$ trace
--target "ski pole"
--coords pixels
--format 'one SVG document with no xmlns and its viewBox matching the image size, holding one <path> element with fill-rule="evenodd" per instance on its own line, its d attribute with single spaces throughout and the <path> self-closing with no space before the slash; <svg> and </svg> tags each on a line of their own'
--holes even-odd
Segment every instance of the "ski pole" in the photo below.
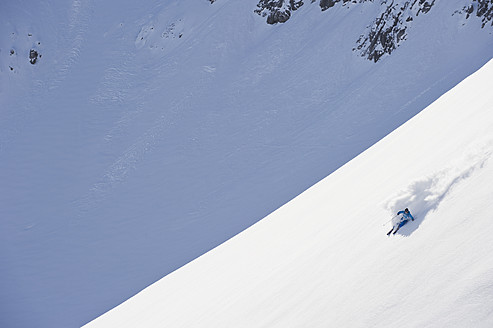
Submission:
<svg viewBox="0 0 493 328">
<path fill-rule="evenodd" d="M 394 216 L 389 220 L 382 225 L 383 226 L 384 226 L 388 223 L 392 221 L 392 220 L 398 216 L 399 215 L 396 215 Z"/>
</svg>

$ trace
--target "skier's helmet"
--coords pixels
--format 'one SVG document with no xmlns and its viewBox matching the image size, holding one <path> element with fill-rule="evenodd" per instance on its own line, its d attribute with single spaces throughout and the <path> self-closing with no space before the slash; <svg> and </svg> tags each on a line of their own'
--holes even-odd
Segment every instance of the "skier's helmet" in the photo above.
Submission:
<svg viewBox="0 0 493 328">
<path fill-rule="evenodd" d="M 408 208 L 407 208 L 403 211 L 408 212 L 409 212 Z"/>
</svg>

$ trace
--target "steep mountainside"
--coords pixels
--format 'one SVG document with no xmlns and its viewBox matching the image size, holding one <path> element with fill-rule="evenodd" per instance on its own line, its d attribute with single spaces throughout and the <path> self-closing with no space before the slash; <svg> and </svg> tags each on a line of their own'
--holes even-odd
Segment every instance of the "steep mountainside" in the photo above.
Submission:
<svg viewBox="0 0 493 328">
<path fill-rule="evenodd" d="M 446 0 L 408 2 L 402 1 L 277 1 L 273 2 L 216 0 L 122 0 L 117 2 L 89 0 L 0 1 L 0 197 L 1 327 L 77 327 L 102 314 L 154 282 L 238 234 L 331 173 L 397 128 L 492 58 L 491 1 Z M 266 18 L 277 9 L 290 15 L 284 24 L 266 24 Z"/>
<path fill-rule="evenodd" d="M 491 236 L 493 232 L 490 216 L 492 210 L 493 186 L 489 183 L 493 178 L 493 114 L 491 110 L 493 95 L 489 90 L 493 79 L 493 60 L 376 144 L 329 176 L 242 233 L 149 287 L 134 297 L 85 326 L 89 328 L 132 327 L 249 327 L 309 327 L 313 328 L 336 327 L 360 328 L 375 327 L 465 327 L 490 328 L 493 324 L 493 264 Z M 409 207 L 415 218 L 390 237 L 385 236 L 390 227 L 384 223 L 405 207 Z"/>
<path fill-rule="evenodd" d="M 391 54 L 408 36 L 407 30 L 412 26 L 419 16 L 427 14 L 434 6 L 437 0 L 379 0 L 320 0 L 319 5 L 322 11 L 327 10 L 339 4 L 343 6 L 355 6 L 360 5 L 362 8 L 365 4 L 367 9 L 369 8 L 366 3 L 370 2 L 381 7 L 380 12 L 373 20 L 373 22 L 368 22 L 367 31 L 356 41 L 357 45 L 354 49 L 364 57 L 376 62 L 385 54 Z M 302 0 L 297 1 L 293 0 L 260 0 L 255 11 L 255 12 L 263 17 L 267 17 L 267 24 L 285 23 L 291 16 L 291 14 L 305 4 Z M 468 18 L 472 15 L 478 17 L 482 22 L 482 28 L 489 24 L 493 26 L 492 18 L 493 16 L 493 0 L 469 0 L 470 4 L 451 12 L 450 14 L 458 13 L 464 15 Z M 318 2 L 315 0 L 311 0 L 311 4 Z"/>
</svg>

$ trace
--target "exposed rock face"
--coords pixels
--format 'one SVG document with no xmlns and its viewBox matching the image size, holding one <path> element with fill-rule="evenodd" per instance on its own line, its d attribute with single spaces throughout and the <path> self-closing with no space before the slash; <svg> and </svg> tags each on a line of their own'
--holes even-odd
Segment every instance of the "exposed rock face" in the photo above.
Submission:
<svg viewBox="0 0 493 328">
<path fill-rule="evenodd" d="M 267 24 L 285 23 L 291 16 L 291 12 L 295 11 L 301 7 L 304 4 L 302 0 L 261 0 L 257 5 L 257 9 L 255 9 L 255 12 L 263 17 L 267 17 Z"/>
<path fill-rule="evenodd" d="M 35 50 L 31 49 L 29 55 L 29 57 L 30 63 L 34 65 L 37 61 L 38 57 L 38 52 Z"/>
<path fill-rule="evenodd" d="M 324 11 L 332 7 L 336 4 L 340 2 L 341 2 L 344 4 L 349 3 L 347 2 L 355 3 L 369 1 L 374 1 L 372 0 L 320 0 L 320 2 L 319 4 L 322 10 L 323 11 Z M 314 2 L 314 0 L 311 1 Z"/>
<path fill-rule="evenodd" d="M 379 60 L 385 55 L 390 55 L 408 37 L 408 30 L 413 22 L 421 15 L 426 14 L 432 9 L 435 4 L 436 0 L 305 0 L 313 4 L 317 1 L 322 11 L 328 10 L 338 4 L 344 5 L 349 4 L 357 4 L 365 2 L 372 2 L 381 7 L 381 14 L 367 27 L 367 31 L 360 36 L 353 51 L 359 52 L 361 56 L 375 62 Z M 257 7 L 254 12 L 263 17 L 267 17 L 267 23 L 272 24 L 283 23 L 289 20 L 293 12 L 294 12 L 304 5 L 304 0 L 259 0 Z M 462 9 L 455 12 L 457 14 L 465 14 L 467 19 L 473 15 L 481 19 L 483 28 L 488 24 L 493 26 L 493 0 L 465 0 L 470 5 L 465 5 Z M 212 3 L 217 0 L 207 0 Z"/>
<path fill-rule="evenodd" d="M 436 0 L 310 0 L 311 4 L 317 1 L 322 11 L 328 10 L 340 2 L 342 5 L 369 2 L 376 2 L 375 5 L 381 6 L 381 14 L 367 27 L 367 31 L 357 40 L 356 47 L 352 50 L 359 52 L 361 56 L 366 58 L 372 61 L 377 62 L 382 56 L 391 54 L 407 37 L 409 28 L 412 22 L 416 20 L 421 15 L 426 14 L 432 9 L 435 4 Z M 263 17 L 267 17 L 267 24 L 285 23 L 291 16 L 291 14 L 305 4 L 302 0 L 259 0 L 255 12 Z M 493 0 L 468 0 L 472 3 L 466 6 L 457 13 L 465 14 L 467 19 L 474 14 L 482 20 L 482 27 L 490 23 L 493 27 Z"/>
<path fill-rule="evenodd" d="M 303 0 L 260 0 L 254 12 L 263 17 L 267 17 L 267 23 L 269 24 L 284 23 L 291 17 L 292 13 L 304 5 Z M 322 12 L 332 7 L 338 3 L 346 4 L 347 3 L 353 3 L 372 2 L 375 0 L 310 0 L 310 3 L 318 2 Z"/>
<path fill-rule="evenodd" d="M 466 6 L 461 11 L 466 14 L 466 20 L 472 15 L 474 15 L 481 19 L 482 23 L 482 29 L 488 24 L 493 25 L 493 0 L 472 0 L 472 3 L 470 5 Z"/>
<path fill-rule="evenodd" d="M 376 62 L 385 54 L 390 54 L 400 45 L 398 44 L 407 38 L 407 30 L 411 22 L 415 20 L 420 14 L 425 14 L 429 12 L 435 3 L 435 0 L 430 1 L 422 0 L 410 0 L 397 3 L 393 1 L 383 8 L 383 13 L 368 27 L 368 31 L 365 34 L 361 35 L 357 42 L 357 46 L 353 50 L 360 52 L 362 56 Z"/>
</svg>

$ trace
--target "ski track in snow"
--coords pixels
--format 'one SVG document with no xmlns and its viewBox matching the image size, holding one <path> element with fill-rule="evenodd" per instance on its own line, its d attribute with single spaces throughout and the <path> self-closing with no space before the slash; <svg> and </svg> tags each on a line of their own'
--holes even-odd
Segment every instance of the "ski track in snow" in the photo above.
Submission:
<svg viewBox="0 0 493 328">
<path fill-rule="evenodd" d="M 451 190 L 457 185 L 464 182 L 468 178 L 477 170 L 483 167 L 490 158 L 493 152 L 493 139 L 487 141 L 477 142 L 470 147 L 466 155 L 461 158 L 455 159 L 451 159 L 450 165 L 442 170 L 436 171 L 421 179 L 412 182 L 403 190 L 397 194 L 391 196 L 388 201 L 384 204 L 384 208 L 392 215 L 407 207 L 416 219 L 412 231 L 400 232 L 408 236 L 417 229 L 430 212 L 435 211 Z M 390 223 L 395 225 L 395 219 Z"/>
<path fill-rule="evenodd" d="M 10 108 L 1 108 L 0 162 L 5 183 L 0 193 L 6 200 L 0 210 L 7 213 L 6 258 L 17 280 L 5 290 L 15 311 L 0 310 L 10 322 L 26 321 L 42 327 L 83 323 L 123 301 L 136 291 L 214 247 L 262 216 L 308 187 L 306 181 L 321 178 L 386 134 L 423 108 L 423 103 L 433 100 L 488 58 L 479 47 L 462 46 L 466 35 L 472 36 L 469 45 L 487 40 L 482 34 L 457 34 L 449 15 L 439 28 L 415 35 L 417 43 L 411 40 L 374 66 L 350 50 L 367 18 L 378 13 L 376 2 L 361 5 L 375 13 L 339 5 L 322 13 L 317 5 L 302 7 L 288 23 L 269 26 L 253 12 L 256 3 L 220 0 L 213 3 L 176 0 L 119 3 L 72 0 L 60 7 L 52 2 L 44 2 L 50 24 L 39 22 L 34 25 L 47 51 L 38 65 L 33 66 L 25 59 L 23 68 L 1 79 L 21 97 L 5 97 Z M 370 205 L 379 210 L 376 221 L 386 212 L 409 207 L 418 220 L 414 231 L 400 230 L 401 235 L 412 234 L 423 220 L 430 220 L 451 193 L 478 175 L 492 154 L 492 141 L 473 146 L 465 158 L 450 158 L 450 162 L 403 183 Z M 276 251 L 274 236 L 290 226 L 279 225 L 258 248 L 260 252 Z M 305 227 L 315 208 L 299 211 L 297 228 Z M 11 16 L 15 32 L 30 24 L 31 18 Z M 371 239 L 379 233 L 364 223 L 355 229 Z M 328 248 L 322 251 L 349 270 L 355 265 L 335 256 Z M 312 248 L 314 254 L 338 240 L 334 238 Z M 282 283 L 273 293 L 290 293 L 289 283 Z M 449 44 L 440 31 L 453 35 L 459 42 Z M 281 312 L 272 315 L 272 325 L 289 314 Z M 276 257 L 265 266 L 268 273 L 275 272 Z M 37 18 L 35 9 L 18 7 L 30 16 Z M 350 237 L 346 226 L 339 230 L 346 243 Z M 316 270 L 305 268 L 313 278 L 318 278 Z M 14 39 L 1 46 L 14 47 Z M 446 50 L 448 60 L 439 61 Z M 172 174 L 179 177 L 166 184 Z M 460 45 L 464 54 L 454 53 Z M 272 304 L 266 292 L 264 302 Z M 30 314 L 29 305 L 39 312 Z M 483 280 L 476 288 L 486 288 Z M 309 294 L 318 293 L 319 284 Z M 7 55 L 1 61 L 15 60 Z M 396 305 L 389 301 L 389 312 Z M 303 248 L 307 240 L 298 239 Z M 301 305 L 309 312 L 310 304 Z M 341 212 L 335 219 L 344 220 Z"/>
<path fill-rule="evenodd" d="M 84 44 L 86 38 L 85 35 L 88 28 L 91 16 L 90 12 L 93 7 L 92 0 L 88 0 L 84 1 L 80 0 L 73 0 L 71 6 L 70 13 L 68 16 L 68 23 L 67 30 L 62 32 L 62 39 L 59 44 L 67 44 L 70 46 L 62 50 L 61 57 L 64 59 L 56 65 L 51 77 L 44 80 L 48 81 L 48 89 L 56 89 L 66 78 L 70 72 L 72 67 L 78 62 L 81 50 Z M 38 88 L 43 87 L 44 82 L 38 79 Z M 69 40 L 68 43 L 64 41 Z"/>
<path fill-rule="evenodd" d="M 457 68 L 455 68 L 451 70 L 446 75 L 439 79 L 427 88 L 420 92 L 420 93 L 410 100 L 399 109 L 399 112 L 403 111 L 407 108 L 408 108 L 414 103 L 428 94 L 434 88 L 441 85 L 442 84 L 453 75 L 457 70 Z"/>
<path fill-rule="evenodd" d="M 184 109 L 193 95 L 190 94 L 177 103 L 171 104 L 162 109 L 159 117 L 155 122 L 137 141 L 127 148 L 122 153 L 105 172 L 100 181 L 95 183 L 86 196 L 76 202 L 79 209 L 79 218 L 83 217 L 87 212 L 96 208 L 116 186 L 124 182 L 127 176 L 138 167 L 138 163 L 142 161 L 148 153 L 152 152 L 154 148 L 162 139 L 168 128 L 174 121 L 176 115 Z M 140 102 L 135 105 L 138 109 L 134 112 L 126 110 L 121 118 L 114 127 L 112 127 L 104 139 L 103 148 L 111 148 L 115 134 L 121 134 L 130 119 L 135 119 L 139 114 L 143 112 L 144 103 Z M 102 97 L 97 100 L 104 99 L 112 101 L 115 99 Z M 145 100 L 145 94 L 141 97 Z"/>
<path fill-rule="evenodd" d="M 493 117 L 490 112 L 491 95 L 487 91 L 493 66 L 491 61 L 485 69 L 472 76 L 387 137 L 299 196 L 245 231 L 152 285 L 111 311 L 89 323 L 86 327 L 180 326 L 187 327 L 358 327 L 490 327 L 493 319 L 491 289 L 493 261 L 490 256 L 492 226 L 488 224 L 492 191 L 489 180 L 493 175 L 493 140 L 490 127 Z M 412 223 L 414 231 L 424 218 L 430 218 L 426 226 L 411 238 L 387 238 L 379 235 L 372 218 L 385 212 L 409 207 L 419 222 Z M 374 206 L 399 189 L 383 207 Z M 418 138 L 409 132 L 417 129 L 422 133 Z M 465 104 L 471 105 L 468 112 L 463 110 Z M 443 123 L 442 129 L 437 130 L 437 123 Z M 389 163 L 382 163 L 382 158 L 388 158 Z M 430 220 L 434 213 L 439 220 Z M 399 234 L 409 236 L 412 232 Z"/>
<path fill-rule="evenodd" d="M 161 116 L 157 122 L 133 144 L 124 151 L 113 163 L 107 170 L 99 182 L 95 183 L 86 196 L 77 202 L 79 210 L 79 217 L 83 216 L 89 211 L 97 207 L 105 198 L 108 193 L 114 188 L 125 180 L 129 173 L 138 168 L 138 163 L 142 161 L 148 153 L 152 151 L 161 138 L 167 127 L 173 120 L 174 115 L 178 112 L 180 106 L 173 106 L 169 113 Z M 113 133 L 117 129 L 122 129 L 121 124 L 116 128 L 112 129 Z M 106 140 L 111 140 L 110 136 L 106 135 Z M 126 123 L 126 119 L 122 123 Z"/>
<path fill-rule="evenodd" d="M 131 53 L 127 53 L 122 50 L 116 50 L 115 54 L 124 59 L 122 63 L 116 63 L 105 70 L 104 75 L 97 92 L 90 100 L 94 105 L 99 107 L 103 110 L 111 110 L 116 104 L 122 111 L 120 117 L 108 131 L 106 134 L 105 139 L 109 146 L 115 137 L 124 133 L 125 128 L 142 113 L 144 106 L 142 98 L 145 98 L 145 95 L 141 95 L 140 99 L 131 99 L 130 94 L 135 85 L 132 80 L 138 75 L 135 71 L 135 56 Z"/>
<path fill-rule="evenodd" d="M 161 63 L 152 69 L 142 66 L 141 62 L 145 63 L 146 57 L 140 54 L 129 53 L 122 49 L 114 50 L 120 57 L 125 59 L 120 63 L 115 63 L 110 67 L 106 69 L 98 92 L 91 98 L 91 102 L 102 108 L 111 108 L 116 104 L 122 107 L 123 112 L 113 126 L 109 129 L 104 138 L 103 148 L 110 149 L 118 136 L 124 135 L 129 124 L 143 114 L 146 109 L 146 101 L 156 90 L 155 86 L 147 84 L 143 93 L 135 95 L 131 93 L 135 86 L 132 78 L 138 75 L 138 69 L 151 71 L 150 75 L 156 77 L 164 71 L 168 74 L 175 74 L 177 70 L 176 64 L 173 60 Z M 156 122 L 135 142 L 120 155 L 106 171 L 100 180 L 94 184 L 86 196 L 76 202 L 79 209 L 79 217 L 83 217 L 89 211 L 97 207 L 115 187 L 124 182 L 129 173 L 137 169 L 138 165 L 163 137 L 169 125 L 172 124 L 177 114 L 186 108 L 189 101 L 196 95 L 189 91 L 181 100 L 171 103 L 158 111 L 163 114 L 157 113 Z M 152 51 L 153 45 L 147 49 L 143 46 L 147 44 L 149 37 L 158 32 L 159 21 L 153 16 L 140 19 L 141 30 L 136 39 L 135 44 L 138 51 Z M 208 65 L 201 67 L 205 75 L 190 84 L 190 90 L 194 90 L 199 93 L 210 85 L 210 75 L 216 71 L 215 67 Z M 181 29 L 183 24 L 182 19 L 179 19 Z M 176 45 L 171 48 L 175 52 Z"/>
</svg>

